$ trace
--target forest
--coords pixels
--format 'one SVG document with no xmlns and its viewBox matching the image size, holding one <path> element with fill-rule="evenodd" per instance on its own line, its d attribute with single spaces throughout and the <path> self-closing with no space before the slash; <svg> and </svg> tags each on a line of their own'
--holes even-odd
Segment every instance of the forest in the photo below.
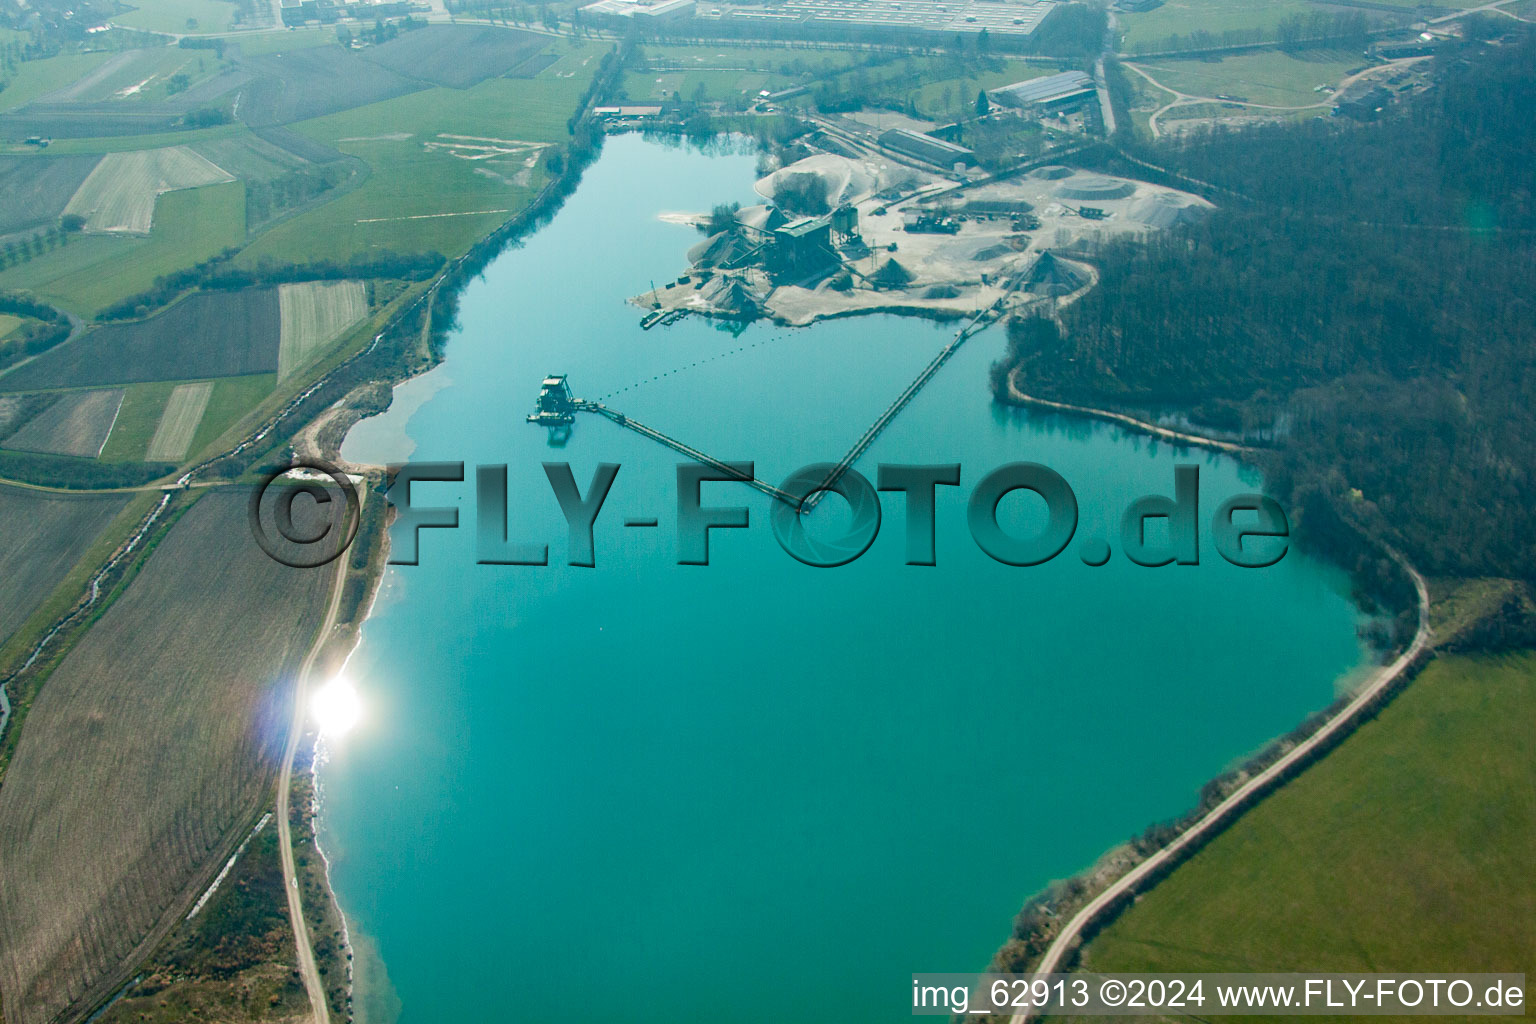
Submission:
<svg viewBox="0 0 1536 1024">
<path fill-rule="evenodd" d="M 1524 29 L 1492 41 L 1471 41 L 1436 56 L 1435 87 L 1366 125 L 1323 119 L 1287 126 L 1216 131 L 1180 141 L 1127 146 L 1126 154 L 1185 178 L 1210 183 L 1218 209 L 1205 221 L 1144 242 L 1110 243 L 1095 252 L 1102 284 L 1053 319 L 1017 320 L 1010 326 L 1010 352 L 994 379 L 1019 366 L 1024 390 L 1036 394 L 1154 412 L 1180 411 L 1211 427 L 1275 440 L 1260 457 L 1272 490 L 1317 525 L 1340 513 L 1401 548 L 1421 570 L 1437 574 L 1536 577 L 1536 342 L 1529 284 L 1536 279 L 1536 124 L 1535 35 Z M 1111 155 L 1104 167 L 1135 173 L 1128 163 Z"/>
</svg>

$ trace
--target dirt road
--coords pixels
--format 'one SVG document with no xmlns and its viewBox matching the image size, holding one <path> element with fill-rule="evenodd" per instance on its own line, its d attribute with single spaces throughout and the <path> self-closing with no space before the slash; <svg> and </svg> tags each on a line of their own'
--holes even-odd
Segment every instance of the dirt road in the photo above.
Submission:
<svg viewBox="0 0 1536 1024">
<path fill-rule="evenodd" d="M 337 558 L 331 600 L 312 649 L 301 667 L 295 686 L 294 709 L 289 738 L 280 773 L 276 814 L 279 828 L 279 843 L 284 883 L 291 923 L 296 939 L 298 965 L 311 1006 L 316 1024 L 331 1024 L 325 991 L 316 964 L 304 914 L 293 854 L 289 800 L 293 760 L 303 733 L 309 693 L 310 675 L 321 652 L 332 634 L 344 587 L 346 558 Z"/>
<path fill-rule="evenodd" d="M 1349 703 L 1317 730 L 1269 767 L 1252 778 L 1168 844 L 1139 864 L 1075 914 L 1044 954 L 1036 968 L 1036 973 L 1046 974 L 1058 971 L 1062 961 L 1084 928 L 1118 900 L 1135 892 L 1139 883 L 1190 845 L 1221 825 L 1257 793 L 1280 778 L 1287 771 L 1352 722 L 1359 713 L 1407 670 L 1426 648 L 1430 639 L 1428 590 L 1424 580 L 1397 552 L 1388 551 L 1409 574 L 1417 590 L 1419 609 L 1419 625 L 1412 643 L 1389 665 L 1384 667 Z M 1028 1013 L 1011 1017 L 1012 1024 L 1026 1024 Z"/>
</svg>

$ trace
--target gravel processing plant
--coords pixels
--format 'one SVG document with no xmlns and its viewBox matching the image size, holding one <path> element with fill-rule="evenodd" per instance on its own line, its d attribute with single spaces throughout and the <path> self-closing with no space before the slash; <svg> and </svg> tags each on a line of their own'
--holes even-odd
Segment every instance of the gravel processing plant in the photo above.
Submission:
<svg viewBox="0 0 1536 1024">
<path fill-rule="evenodd" d="M 765 204 L 739 209 L 734 229 L 712 235 L 689 250 L 690 271 L 671 284 L 634 299 L 653 314 L 681 311 L 741 319 L 764 316 L 793 326 L 851 313 L 904 309 L 954 317 L 976 313 L 1002 300 L 1019 305 L 1069 296 L 1095 283 L 1096 275 L 1084 258 L 1095 242 L 1114 236 L 1164 230 L 1202 217 L 1211 206 L 1196 196 L 1137 181 L 1054 166 L 1040 167 L 1020 177 L 977 184 L 960 184 L 901 165 L 819 153 L 778 170 L 756 183 Z M 798 218 L 784 211 L 785 198 L 805 195 L 807 178 L 819 181 L 830 213 Z"/>
</svg>

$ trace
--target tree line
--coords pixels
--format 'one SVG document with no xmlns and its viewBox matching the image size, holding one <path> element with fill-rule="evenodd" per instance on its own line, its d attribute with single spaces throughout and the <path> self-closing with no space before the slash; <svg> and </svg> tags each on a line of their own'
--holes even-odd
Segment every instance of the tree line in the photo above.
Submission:
<svg viewBox="0 0 1536 1024">
<path fill-rule="evenodd" d="M 231 263 L 240 249 L 229 248 L 217 255 L 194 265 L 157 278 L 151 288 L 105 307 L 96 315 L 99 321 L 116 321 L 140 318 L 166 305 L 186 292 L 195 289 L 228 291 L 308 281 L 381 278 L 416 281 L 428 280 L 443 267 L 446 258 L 435 252 L 402 254 L 386 250 L 342 261 L 322 260 L 305 263 L 284 263 L 263 259 L 250 266 L 238 267 Z"/>
<path fill-rule="evenodd" d="M 72 330 L 70 321 L 63 313 L 26 292 L 0 292 L 0 312 L 23 318 L 25 322 L 0 344 L 0 369 L 53 347 L 67 338 Z"/>
</svg>

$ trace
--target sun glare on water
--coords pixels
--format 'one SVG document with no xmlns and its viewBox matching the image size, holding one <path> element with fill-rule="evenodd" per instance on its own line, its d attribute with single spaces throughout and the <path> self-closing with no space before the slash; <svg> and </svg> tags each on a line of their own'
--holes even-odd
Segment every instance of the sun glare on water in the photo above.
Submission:
<svg viewBox="0 0 1536 1024">
<path fill-rule="evenodd" d="M 349 732 L 360 720 L 362 713 L 361 699 L 351 681 L 343 677 L 337 677 L 318 689 L 311 697 L 310 709 L 322 735 L 336 737 Z"/>
</svg>

